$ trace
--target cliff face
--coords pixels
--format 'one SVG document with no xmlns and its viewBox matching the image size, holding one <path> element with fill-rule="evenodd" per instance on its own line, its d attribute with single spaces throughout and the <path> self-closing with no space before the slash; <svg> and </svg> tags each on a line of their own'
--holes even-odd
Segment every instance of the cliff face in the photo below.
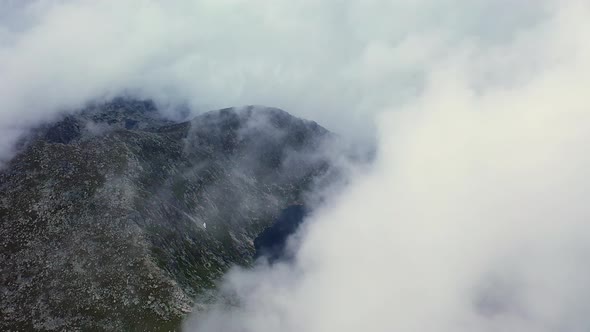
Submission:
<svg viewBox="0 0 590 332">
<path fill-rule="evenodd" d="M 274 220 L 282 209 L 299 201 L 303 192 L 330 167 L 323 158 L 311 158 L 332 135 L 318 124 L 296 118 L 278 109 L 255 107 L 214 111 L 199 116 L 188 122 L 174 123 L 160 118 L 153 104 L 143 101 L 118 99 L 106 104 L 93 106 L 35 131 L 23 149 L 0 174 L 0 330 L 173 330 L 194 305 L 193 300 L 197 294 L 212 287 L 215 280 L 232 264 L 249 265 L 254 253 L 253 239 Z"/>
</svg>

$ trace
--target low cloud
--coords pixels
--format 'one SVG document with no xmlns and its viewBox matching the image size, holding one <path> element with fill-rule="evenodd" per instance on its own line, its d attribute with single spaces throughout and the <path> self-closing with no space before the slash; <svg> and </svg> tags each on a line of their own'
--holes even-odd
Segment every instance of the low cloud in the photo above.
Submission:
<svg viewBox="0 0 590 332">
<path fill-rule="evenodd" d="M 590 235 L 587 222 L 590 212 L 586 201 L 590 186 L 587 171 L 590 159 L 584 148 L 590 137 L 590 115 L 585 87 L 590 83 L 590 50 L 583 38 L 590 33 L 590 8 L 582 2 L 563 3 L 546 21 L 515 36 L 509 44 L 459 48 L 430 64 L 422 94 L 398 110 L 384 110 L 379 116 L 379 152 L 371 170 L 355 178 L 347 190 L 329 200 L 309 218 L 300 234 L 296 262 L 289 264 L 262 265 L 252 270 L 232 270 L 221 285 L 222 300 L 206 312 L 196 314 L 186 327 L 187 331 L 490 331 L 584 331 L 590 322 L 586 314 L 590 305 L 590 269 L 587 264 Z"/>
<path fill-rule="evenodd" d="M 55 117 L 57 113 L 82 107 L 86 102 L 112 98 L 121 94 L 155 99 L 164 110 L 179 104 L 190 106 L 194 113 L 225 107 L 255 104 L 279 107 L 300 116 L 310 118 L 341 134 L 366 142 L 374 141 L 374 115 L 386 108 L 399 105 L 415 97 L 423 89 L 424 75 L 433 60 L 453 51 L 459 44 L 469 42 L 475 45 L 507 42 L 517 31 L 538 23 L 551 8 L 546 1 L 521 0 L 517 1 L 460 0 L 430 1 L 317 1 L 216 0 L 162 2 L 154 0 L 108 1 L 64 0 L 38 0 L 18 1 L 4 0 L 0 22 L 0 128 L 19 132 Z M 3 147 L 0 155 L 10 154 Z"/>
</svg>

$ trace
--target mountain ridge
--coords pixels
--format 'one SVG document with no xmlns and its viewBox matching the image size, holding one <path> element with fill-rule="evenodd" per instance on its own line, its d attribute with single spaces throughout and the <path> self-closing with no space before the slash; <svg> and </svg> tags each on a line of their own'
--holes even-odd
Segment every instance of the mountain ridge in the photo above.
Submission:
<svg viewBox="0 0 590 332">
<path fill-rule="evenodd" d="M 18 154 L 0 174 L 0 258 L 3 301 L 0 305 L 1 316 L 0 327 L 4 330 L 73 330 L 77 329 L 159 331 L 178 329 L 181 320 L 192 308 L 197 295 L 213 287 L 216 281 L 232 264 L 249 265 L 254 254 L 254 238 L 273 222 L 283 208 L 301 200 L 302 196 L 330 167 L 328 159 L 304 156 L 318 153 L 333 135 L 314 122 L 298 119 L 281 110 L 254 106 L 224 109 L 202 114 L 189 121 L 177 123 L 159 117 L 154 104 L 148 101 L 118 99 L 111 103 L 93 106 L 37 129 Z"/>
</svg>

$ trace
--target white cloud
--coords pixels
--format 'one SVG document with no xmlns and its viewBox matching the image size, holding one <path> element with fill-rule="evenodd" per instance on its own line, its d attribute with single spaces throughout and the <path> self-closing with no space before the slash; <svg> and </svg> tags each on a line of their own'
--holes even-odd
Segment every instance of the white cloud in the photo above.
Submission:
<svg viewBox="0 0 590 332">
<path fill-rule="evenodd" d="M 125 92 L 156 99 L 161 102 L 187 102 L 198 111 L 237 105 L 252 104 L 275 106 L 322 123 L 336 131 L 358 138 L 372 138 L 372 114 L 383 108 L 402 102 L 421 89 L 423 66 L 450 46 L 469 40 L 485 43 L 509 38 L 515 30 L 535 23 L 545 10 L 540 1 L 521 0 L 516 2 L 466 1 L 453 0 L 437 1 L 271 1 L 267 0 L 177 1 L 138 0 L 120 1 L 57 0 L 19 1 L 3 0 L 0 20 L 0 128 L 23 128 L 51 118 L 59 111 L 78 107 L 90 99 L 108 98 Z M 497 17 L 501 17 L 502 27 L 496 26 Z"/>
<path fill-rule="evenodd" d="M 211 331 L 505 331 L 584 331 L 590 322 L 586 315 L 590 306 L 590 268 L 586 265 L 590 244 L 588 195 L 590 156 L 585 152 L 590 136 L 589 97 L 583 92 L 590 82 L 590 49 L 583 40 L 590 32 L 590 7 L 582 2 L 562 3 L 551 19 L 513 38 L 509 44 L 446 49 L 447 56 L 429 61 L 425 87 L 420 97 L 410 100 L 401 111 L 386 110 L 379 115 L 379 158 L 372 169 L 308 220 L 295 265 L 262 266 L 250 271 L 236 270 L 229 274 L 222 289 L 241 305 L 233 307 L 220 306 L 208 313 L 196 316 L 186 330 Z"/>
</svg>

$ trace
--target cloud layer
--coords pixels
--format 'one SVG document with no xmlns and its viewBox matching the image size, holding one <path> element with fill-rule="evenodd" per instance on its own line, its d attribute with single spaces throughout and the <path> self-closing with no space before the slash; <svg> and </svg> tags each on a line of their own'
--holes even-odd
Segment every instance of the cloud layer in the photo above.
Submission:
<svg viewBox="0 0 590 332">
<path fill-rule="evenodd" d="M 585 152 L 590 136 L 589 98 L 584 91 L 590 82 L 590 49 L 584 39 L 590 32 L 590 7 L 582 2 L 563 2 L 541 23 L 514 35 L 508 43 L 460 47 L 429 63 L 423 92 L 399 110 L 386 110 L 379 115 L 379 156 L 371 171 L 355 178 L 352 186 L 314 213 L 300 237 L 295 265 L 261 265 L 252 271 L 236 270 L 228 275 L 221 289 L 232 305 L 221 301 L 212 311 L 196 316 L 186 330 L 207 331 L 439 331 L 584 331 L 590 322 L 586 314 L 590 306 L 590 268 L 586 265 L 590 244 L 588 194 L 590 157 Z"/>
<path fill-rule="evenodd" d="M 481 0 L 409 1 L 323 1 L 215 0 L 161 2 L 156 0 L 105 1 L 69 0 L 3 0 L 0 24 L 0 127 L 4 131 L 17 131 L 54 117 L 58 112 L 82 106 L 87 101 L 125 94 L 156 99 L 161 105 L 188 104 L 197 112 L 222 107 L 255 104 L 281 107 L 300 116 L 312 118 L 338 132 L 364 140 L 373 139 L 373 114 L 411 99 L 422 89 L 425 71 L 433 60 L 455 50 L 460 44 L 471 43 L 475 46 L 506 42 L 518 31 L 540 21 L 550 8 L 544 0 L 496 1 Z"/>
</svg>

